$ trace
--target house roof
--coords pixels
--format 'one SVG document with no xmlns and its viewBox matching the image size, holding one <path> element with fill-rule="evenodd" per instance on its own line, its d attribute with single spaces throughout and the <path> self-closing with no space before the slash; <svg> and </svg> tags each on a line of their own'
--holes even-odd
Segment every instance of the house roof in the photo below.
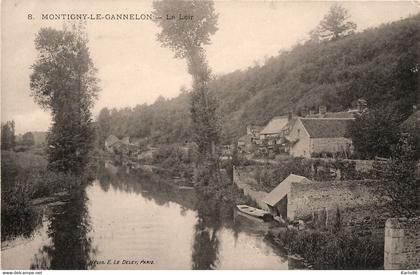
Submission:
<svg viewBox="0 0 420 275">
<path fill-rule="evenodd" d="M 130 137 L 126 136 L 127 137 L 123 137 L 121 140 L 122 143 L 126 145 L 130 145 Z"/>
<path fill-rule="evenodd" d="M 420 128 L 420 110 L 417 110 L 417 111 L 413 113 L 403 122 L 401 126 L 405 128 L 418 129 Z"/>
<path fill-rule="evenodd" d="M 324 114 L 319 114 L 319 113 L 306 116 L 305 118 L 354 118 L 354 113 L 356 112 L 348 110 L 350 111 L 334 112 L 328 112 Z"/>
<path fill-rule="evenodd" d="M 348 133 L 347 128 L 354 119 L 350 118 L 301 118 L 300 120 L 311 138 L 330 138 L 347 137 Z"/>
<path fill-rule="evenodd" d="M 287 126 L 288 122 L 288 117 L 286 116 L 279 116 L 271 119 L 271 120 L 264 128 L 260 133 L 261 134 L 274 134 L 281 133 L 282 130 Z"/>
<path fill-rule="evenodd" d="M 107 144 L 107 146 L 111 146 L 117 142 L 120 141 L 115 135 L 110 135 L 110 137 L 109 135 L 105 141 Z"/>
<path fill-rule="evenodd" d="M 305 177 L 293 174 L 291 174 L 279 184 L 264 198 L 263 197 L 263 202 L 270 206 L 274 206 L 275 205 L 282 199 L 286 196 L 290 189 L 291 182 L 292 183 L 302 183 L 300 182 L 306 183 L 310 183 L 311 181 Z"/>
<path fill-rule="evenodd" d="M 251 140 L 251 137 L 248 135 L 244 135 L 242 136 L 237 140 L 240 142 L 246 142 Z"/>
</svg>

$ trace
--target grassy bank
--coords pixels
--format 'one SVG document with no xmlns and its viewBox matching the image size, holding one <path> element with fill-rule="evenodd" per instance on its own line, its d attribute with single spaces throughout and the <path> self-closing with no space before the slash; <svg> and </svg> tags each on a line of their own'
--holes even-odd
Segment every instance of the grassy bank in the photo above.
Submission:
<svg viewBox="0 0 420 275">
<path fill-rule="evenodd" d="M 356 231 L 349 229 L 342 229 L 337 232 L 331 230 L 327 231 L 316 230 L 312 229 L 300 230 L 293 228 L 286 228 L 275 235 L 270 234 L 268 238 L 276 241 L 279 246 L 285 247 L 290 255 L 297 254 L 301 256 L 307 261 L 316 269 L 381 269 L 383 266 L 383 239 L 370 236 L 360 236 Z"/>
<path fill-rule="evenodd" d="M 47 197 L 58 192 L 67 191 L 78 183 L 79 179 L 73 175 L 62 173 L 55 173 L 47 170 L 47 161 L 45 155 L 39 150 L 21 152 L 7 151 L 1 151 L 1 186 L 2 190 L 1 195 L 1 218 L 2 222 L 1 225 L 2 241 L 20 234 L 29 235 L 37 225 L 40 217 L 36 210 L 31 206 L 31 201 L 36 198 Z"/>
</svg>

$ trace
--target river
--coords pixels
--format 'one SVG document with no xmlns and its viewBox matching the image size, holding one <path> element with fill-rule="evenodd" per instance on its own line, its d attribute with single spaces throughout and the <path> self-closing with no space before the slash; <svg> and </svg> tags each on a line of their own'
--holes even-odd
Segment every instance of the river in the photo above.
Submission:
<svg viewBox="0 0 420 275">
<path fill-rule="evenodd" d="M 168 184 L 112 167 L 102 170 L 102 176 L 81 190 L 73 192 L 66 203 L 48 207 L 48 211 L 44 211 L 42 220 L 30 238 L 18 237 L 6 246 L 2 246 L 2 269 L 9 269 L 291 269 L 300 266 L 264 238 L 268 225 L 249 220 L 234 213 L 233 208 L 200 199 L 194 190 L 177 188 Z"/>
</svg>

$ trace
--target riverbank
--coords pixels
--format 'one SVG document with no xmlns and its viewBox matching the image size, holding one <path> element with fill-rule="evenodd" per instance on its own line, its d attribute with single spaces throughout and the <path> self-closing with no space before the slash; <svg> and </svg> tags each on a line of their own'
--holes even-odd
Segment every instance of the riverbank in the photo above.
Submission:
<svg viewBox="0 0 420 275">
<path fill-rule="evenodd" d="M 301 230 L 292 227 L 288 227 L 281 230 L 271 231 L 267 234 L 267 239 L 279 247 L 286 249 L 289 255 L 299 255 L 315 269 L 383 269 L 383 239 L 377 238 L 372 238 L 372 236 L 360 236 L 359 232 L 348 228 L 343 228 L 339 230 L 331 230 L 307 229 Z"/>
<path fill-rule="evenodd" d="M 1 229 L 2 241 L 12 238 L 18 235 L 30 235 L 38 223 L 39 215 L 39 206 L 59 201 L 73 188 L 80 185 L 82 179 L 77 176 L 65 173 L 54 172 L 47 170 L 47 162 L 45 153 L 41 150 L 29 150 L 24 152 L 4 151 L 1 152 L 1 186 L 2 190 L 1 194 L 2 206 L 1 216 L 2 224 Z"/>
<path fill-rule="evenodd" d="M 361 204 L 352 207 L 342 208 L 337 206 L 336 211 L 313 212 L 312 217 L 302 217 L 292 220 L 286 219 L 285 224 L 278 224 L 276 228 L 271 228 L 266 238 L 280 249 L 285 249 L 289 255 L 299 255 L 312 266 L 317 269 L 383 269 L 384 226 L 386 218 L 389 214 L 385 206 L 375 208 L 375 205 Z M 262 166 L 248 167 L 234 170 L 234 183 L 251 195 L 264 210 L 264 198 L 272 188 L 267 189 L 268 186 L 264 182 L 260 171 Z M 307 189 L 314 191 L 303 194 L 305 201 L 307 207 L 314 207 L 313 198 L 323 198 L 316 201 L 323 206 L 327 206 L 327 196 L 321 192 L 317 195 L 316 190 L 323 186 L 320 182 L 311 186 L 306 185 Z M 287 192 L 287 207 L 291 207 L 299 194 Z M 355 189 L 349 191 L 349 197 L 357 193 Z M 287 170 L 287 166 L 279 169 Z M 277 186 L 280 182 L 274 182 Z"/>
</svg>

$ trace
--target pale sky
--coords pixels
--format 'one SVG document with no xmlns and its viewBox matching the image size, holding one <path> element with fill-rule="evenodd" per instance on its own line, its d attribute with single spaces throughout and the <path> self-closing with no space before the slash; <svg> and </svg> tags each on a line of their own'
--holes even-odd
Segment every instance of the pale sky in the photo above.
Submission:
<svg viewBox="0 0 420 275">
<path fill-rule="evenodd" d="M 168 48 L 161 48 L 155 37 L 159 30 L 152 21 L 98 21 L 88 20 L 89 45 L 92 59 L 97 68 L 102 90 L 93 111 L 95 116 L 104 107 L 133 107 L 138 104 L 151 103 L 160 95 L 170 99 L 177 95 L 181 86 L 189 87 L 191 79 L 187 72 L 185 61 L 172 58 L 173 54 Z M 89 1 L 75 0 L 2 0 L 2 48 L 1 111 L 2 121 L 15 120 L 17 133 L 38 130 L 47 130 L 50 123 L 49 114 L 38 107 L 29 95 L 29 75 L 37 54 L 34 48 L 34 37 L 41 27 L 52 26 L 60 29 L 64 21 L 59 20 L 51 21 L 41 20 L 41 14 L 52 13 L 83 13 L 87 14 L 150 13 L 152 9 L 152 1 L 116 0 Z M 212 44 L 206 47 L 210 66 L 215 74 L 222 74 L 246 68 L 271 56 L 277 55 L 280 50 L 289 49 L 298 42 L 306 39 L 308 32 L 315 27 L 327 12 L 333 2 L 299 1 L 231 1 L 215 1 L 215 10 L 219 14 L 218 31 L 212 38 Z M 395 21 L 420 12 L 420 4 L 415 0 L 401 2 L 381 1 L 363 2 L 342 2 L 343 6 L 348 9 L 359 31 L 369 27 L 374 27 L 387 22 Z M 27 20 L 28 14 L 33 14 L 34 20 Z"/>
</svg>

